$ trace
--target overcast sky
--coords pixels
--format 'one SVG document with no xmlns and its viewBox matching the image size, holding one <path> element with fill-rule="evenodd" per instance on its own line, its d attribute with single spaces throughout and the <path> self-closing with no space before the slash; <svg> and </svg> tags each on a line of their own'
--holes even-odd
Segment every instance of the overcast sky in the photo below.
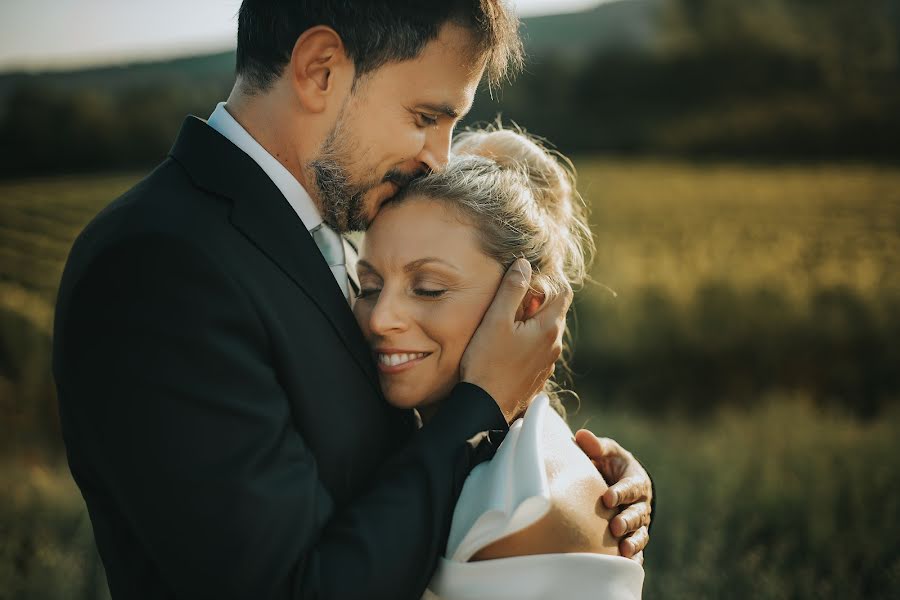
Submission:
<svg viewBox="0 0 900 600">
<path fill-rule="evenodd" d="M 0 70 L 52 68 L 114 63 L 136 58 L 162 57 L 233 48 L 236 26 L 236 14 L 241 0 L 0 0 Z M 608 0 L 513 0 L 522 16 L 581 10 Z"/>
</svg>

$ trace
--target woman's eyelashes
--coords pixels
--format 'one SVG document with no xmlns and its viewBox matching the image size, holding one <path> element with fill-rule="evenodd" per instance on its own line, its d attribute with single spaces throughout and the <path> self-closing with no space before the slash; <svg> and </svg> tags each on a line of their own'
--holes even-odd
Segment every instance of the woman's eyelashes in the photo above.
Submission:
<svg viewBox="0 0 900 600">
<path fill-rule="evenodd" d="M 424 270 L 414 274 L 410 279 L 410 288 L 415 295 L 422 298 L 431 299 L 437 299 L 446 295 L 455 284 L 440 273 L 436 273 L 429 270 Z"/>
<path fill-rule="evenodd" d="M 433 299 L 439 298 L 449 291 L 446 289 L 439 289 L 416 287 L 411 288 L 411 290 L 414 295 L 419 297 Z M 356 299 L 363 299 L 375 297 L 381 293 L 381 288 L 375 287 L 368 287 L 362 286 L 356 294 Z"/>
<path fill-rule="evenodd" d="M 445 294 L 449 290 L 443 289 L 435 289 L 415 288 L 414 291 L 418 296 L 429 298 L 439 298 Z"/>
<path fill-rule="evenodd" d="M 358 270 L 360 288 L 356 295 L 356 299 L 366 299 L 377 300 L 383 293 L 385 287 L 390 288 L 392 296 L 403 289 L 408 296 L 427 300 L 439 299 L 458 287 L 458 283 L 439 272 L 435 273 L 428 269 L 418 270 L 406 274 L 402 278 L 389 277 L 385 279 L 380 276 L 367 264 Z"/>
<path fill-rule="evenodd" d="M 380 288 L 369 288 L 361 287 L 356 294 L 356 299 L 362 299 L 370 297 L 376 295 L 380 292 Z"/>
</svg>

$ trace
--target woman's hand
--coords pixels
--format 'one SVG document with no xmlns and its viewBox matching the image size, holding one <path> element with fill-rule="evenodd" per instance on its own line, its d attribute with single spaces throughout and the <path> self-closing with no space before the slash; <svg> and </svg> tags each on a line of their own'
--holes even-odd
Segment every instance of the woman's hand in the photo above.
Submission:
<svg viewBox="0 0 900 600">
<path fill-rule="evenodd" d="M 530 287 L 532 269 L 528 261 L 519 258 L 507 271 L 491 304 L 463 354 L 460 366 L 461 380 L 477 385 L 491 395 L 509 423 L 522 414 L 553 372 L 555 363 L 561 354 L 566 323 L 566 315 L 574 294 L 568 286 L 559 294 L 545 303 L 536 314 L 524 321 L 515 320 Z"/>
<path fill-rule="evenodd" d="M 621 512 L 610 521 L 610 532 L 619 540 L 619 549 L 622 556 L 633 559 L 643 565 L 643 551 L 649 540 L 648 530 L 651 519 L 651 506 L 653 495 L 652 483 L 648 474 L 633 455 L 610 438 L 599 438 L 591 431 L 582 429 L 577 432 L 575 438 L 576 442 L 594 464 L 610 486 L 601 499 L 607 508 L 622 506 Z"/>
</svg>

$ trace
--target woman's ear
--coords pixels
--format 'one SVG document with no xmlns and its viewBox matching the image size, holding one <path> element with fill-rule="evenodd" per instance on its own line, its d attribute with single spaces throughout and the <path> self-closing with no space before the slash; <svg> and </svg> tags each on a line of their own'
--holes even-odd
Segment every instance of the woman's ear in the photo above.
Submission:
<svg viewBox="0 0 900 600">
<path fill-rule="evenodd" d="M 336 79 L 347 75 L 348 69 L 351 79 L 353 75 L 352 63 L 346 55 L 342 40 L 335 30 L 326 26 L 316 26 L 305 31 L 297 40 L 293 49 L 288 67 L 292 76 L 292 84 L 300 104 L 309 112 L 318 113 L 327 109 L 329 97 L 335 94 L 336 87 L 344 87 Z"/>
<path fill-rule="evenodd" d="M 536 314 L 543 304 L 545 299 L 545 294 L 533 289 L 529 289 L 526 294 L 516 314 L 516 320 L 523 321 L 530 319 Z"/>
</svg>

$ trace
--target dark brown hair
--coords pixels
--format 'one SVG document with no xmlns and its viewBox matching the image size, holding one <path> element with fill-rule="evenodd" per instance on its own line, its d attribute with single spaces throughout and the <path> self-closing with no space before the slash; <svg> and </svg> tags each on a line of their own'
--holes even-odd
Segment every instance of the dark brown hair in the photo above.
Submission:
<svg viewBox="0 0 900 600">
<path fill-rule="evenodd" d="M 468 29 L 474 34 L 476 55 L 486 55 L 487 61 L 486 72 L 490 86 L 495 86 L 521 68 L 523 61 L 522 43 L 518 35 L 518 20 L 505 0 L 449 0 L 434 2 L 403 0 L 368 0 L 363 2 L 347 0 L 243 0 L 239 11 L 236 71 L 246 82 L 250 92 L 265 91 L 283 73 L 297 40 L 304 31 L 318 25 L 329 26 L 337 32 L 355 66 L 357 79 L 387 63 L 413 59 L 420 54 L 428 42 L 436 39 L 444 23 L 455 23 Z"/>
</svg>

